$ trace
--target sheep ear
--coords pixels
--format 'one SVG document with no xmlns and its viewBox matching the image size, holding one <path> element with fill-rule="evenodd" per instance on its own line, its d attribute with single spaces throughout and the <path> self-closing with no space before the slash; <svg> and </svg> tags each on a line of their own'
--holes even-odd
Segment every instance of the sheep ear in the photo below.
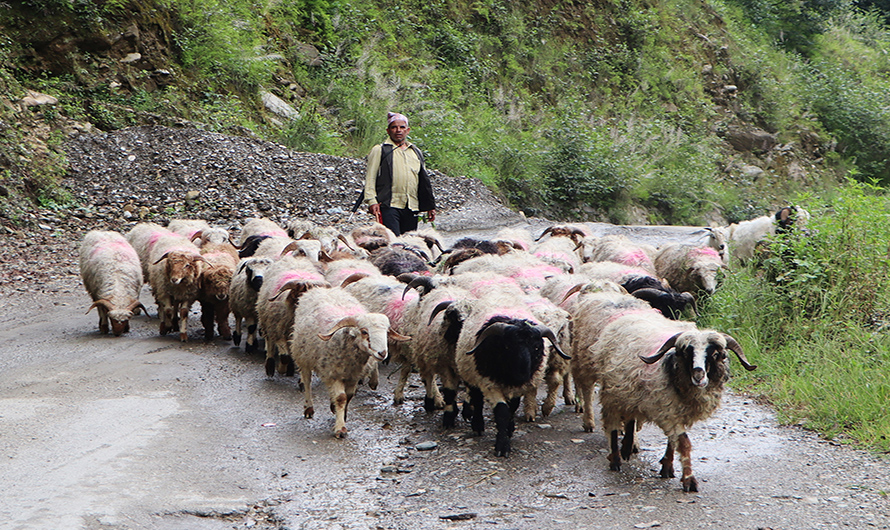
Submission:
<svg viewBox="0 0 890 530">
<path fill-rule="evenodd" d="M 507 327 L 512 325 L 505 322 L 496 322 L 484 328 L 479 334 L 474 345 L 470 350 L 466 352 L 467 355 L 471 355 L 475 353 L 478 347 L 488 338 L 494 336 L 499 336 L 503 334 Z"/>
<path fill-rule="evenodd" d="M 355 317 L 345 317 L 334 325 L 334 327 L 326 334 L 318 334 L 318 337 L 323 340 L 326 341 L 330 340 L 335 333 L 339 330 L 345 327 L 355 327 L 359 325 Z"/>
<path fill-rule="evenodd" d="M 402 342 L 411 341 L 412 337 L 400 334 L 391 328 L 389 328 L 387 333 L 389 339 L 398 342 Z"/>
<path fill-rule="evenodd" d="M 746 370 L 751 371 L 755 370 L 758 366 L 750 364 L 745 356 L 739 343 L 732 337 L 726 334 L 722 334 L 727 344 L 727 348 L 733 351 L 738 357 L 740 362 Z"/>
<path fill-rule="evenodd" d="M 554 333 L 549 327 L 542 325 L 538 325 L 534 327 L 541 332 L 543 338 L 545 338 L 549 340 L 559 356 L 566 360 L 570 360 L 572 358 L 561 350 L 558 344 L 557 338 Z"/>
<path fill-rule="evenodd" d="M 677 339 L 683 332 L 676 334 L 667 340 L 661 347 L 654 355 L 648 357 L 640 355 L 641 360 L 642 360 L 647 364 L 652 364 L 656 362 L 662 358 L 666 352 L 673 348 L 675 344 Z"/>
</svg>

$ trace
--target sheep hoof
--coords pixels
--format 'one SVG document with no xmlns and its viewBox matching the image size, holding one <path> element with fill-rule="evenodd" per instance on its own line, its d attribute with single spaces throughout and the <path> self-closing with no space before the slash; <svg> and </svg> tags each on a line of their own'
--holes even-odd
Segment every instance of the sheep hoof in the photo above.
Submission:
<svg viewBox="0 0 890 530">
<path fill-rule="evenodd" d="M 525 414 L 524 419 L 526 422 L 531 423 L 535 422 L 536 418 L 537 417 L 533 414 Z"/>
<path fill-rule="evenodd" d="M 179 337 L 181 342 L 188 342 L 188 337 L 187 333 L 180 333 L 180 337 Z"/>
<path fill-rule="evenodd" d="M 455 410 L 448 411 L 446 410 L 443 415 L 443 429 L 449 429 L 454 428 L 456 423 L 457 411 Z"/>
<path fill-rule="evenodd" d="M 434 398 L 429 397 L 425 397 L 424 400 L 424 408 L 426 412 L 430 413 L 435 411 L 436 410 L 436 406 Z"/>
<path fill-rule="evenodd" d="M 293 377 L 295 374 L 295 364 L 292 358 L 287 358 L 285 362 L 286 366 L 285 371 L 285 376 L 289 377 Z"/>
<path fill-rule="evenodd" d="M 233 338 L 231 334 L 223 334 L 221 333 L 220 335 L 221 339 L 228 341 L 228 340 L 232 340 L 232 338 Z"/>
<path fill-rule="evenodd" d="M 397 406 L 395 407 L 401 406 L 404 402 L 404 398 L 402 397 L 400 398 L 394 398 L 393 402 L 393 406 Z"/>
<path fill-rule="evenodd" d="M 590 433 L 594 431 L 594 426 L 592 425 L 584 425 L 583 428 L 584 432 Z"/>
<path fill-rule="evenodd" d="M 239 346 L 241 341 L 241 334 L 239 333 L 233 333 L 232 338 L 233 342 L 235 346 Z"/>
<path fill-rule="evenodd" d="M 309 406 L 311 407 L 305 407 L 304 410 L 304 417 L 308 419 L 309 419 L 313 418 L 314 414 L 314 407 Z"/>
<path fill-rule="evenodd" d="M 675 474 L 672 466 L 664 466 L 664 464 L 660 472 L 660 477 L 663 478 L 674 478 Z"/>
<path fill-rule="evenodd" d="M 544 404 L 542 407 L 542 411 L 541 412 L 543 417 L 545 417 L 549 416 L 552 412 L 555 406 L 551 405 Z"/>
<path fill-rule="evenodd" d="M 347 429 L 345 426 L 340 429 L 339 430 L 334 432 L 334 436 L 339 439 L 346 437 L 347 433 Z"/>
<path fill-rule="evenodd" d="M 265 364 L 265 369 L 267 377 L 273 377 L 275 373 L 275 359 L 272 357 L 267 357 Z"/>
<path fill-rule="evenodd" d="M 507 457 L 511 451 L 511 445 L 509 437 L 502 436 L 498 435 L 496 441 L 495 448 L 495 452 L 496 456 L 501 457 Z"/>
<path fill-rule="evenodd" d="M 690 476 L 685 478 L 681 479 L 681 484 L 682 482 L 684 492 L 698 492 L 698 486 L 697 481 L 694 476 Z"/>
<path fill-rule="evenodd" d="M 582 404 L 580 403 L 575 403 L 574 411 L 577 413 L 582 413 L 584 412 L 584 408 Z"/>
</svg>

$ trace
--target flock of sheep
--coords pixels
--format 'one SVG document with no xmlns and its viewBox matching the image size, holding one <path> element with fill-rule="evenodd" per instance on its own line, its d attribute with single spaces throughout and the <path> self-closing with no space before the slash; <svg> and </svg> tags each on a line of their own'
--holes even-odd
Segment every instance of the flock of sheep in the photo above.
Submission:
<svg viewBox="0 0 890 530">
<path fill-rule="evenodd" d="M 669 438 L 660 475 L 674 478 L 674 452 L 679 450 L 683 491 L 697 491 L 687 428 L 716 411 L 729 375 L 729 350 L 735 354 L 744 368 L 753 371 L 738 342 L 727 334 L 698 327 L 683 316 L 694 316 L 696 300 L 715 291 L 719 269 L 728 263 L 730 246 L 736 259 L 750 258 L 759 239 L 807 218 L 804 211 L 787 207 L 776 214 L 725 228 L 705 228 L 702 246 L 669 244 L 658 249 L 618 236 L 593 237 L 583 225 L 555 225 L 536 238 L 526 230 L 504 229 L 492 240 L 463 238 L 445 250 L 435 231 L 420 231 L 398 236 L 376 223 L 345 233 L 298 219 L 283 227 L 267 219 L 247 219 L 236 245 L 227 230 L 202 221 L 176 220 L 165 226 L 141 222 L 124 235 L 111 231 L 92 231 L 85 235 L 79 252 L 83 282 L 98 311 L 100 332 L 125 333 L 132 314 L 147 310 L 138 299 L 145 280 L 155 297 L 161 335 L 177 330 L 181 341 L 188 341 L 187 322 L 191 306 L 198 300 L 206 341 L 217 334 L 250 352 L 260 350 L 259 336 L 266 342 L 265 374 L 300 375 L 305 396 L 304 416 L 313 417 L 312 376 L 314 372 L 329 391 L 335 437 L 345 436 L 347 407 L 361 380 L 376 390 L 379 362 L 389 359 L 402 365 L 393 401 L 401 405 L 409 374 L 418 371 L 425 387 L 424 409 L 443 410 L 443 428 L 454 428 L 459 412 L 477 434 L 484 430 L 484 403 L 492 409 L 496 428 L 495 454 L 510 454 L 515 413 L 524 399 L 523 416 L 530 422 L 538 415 L 537 390 L 544 383 L 547 391 L 540 413 L 546 417 L 555 407 L 560 385 L 565 403 L 582 413 L 582 428 L 592 432 L 594 387 L 598 384 L 602 426 L 610 443 L 609 466 L 614 471 L 636 451 L 635 434 L 644 422 L 656 423 Z M 462 383 L 468 392 L 459 410 L 457 397 Z"/>
</svg>

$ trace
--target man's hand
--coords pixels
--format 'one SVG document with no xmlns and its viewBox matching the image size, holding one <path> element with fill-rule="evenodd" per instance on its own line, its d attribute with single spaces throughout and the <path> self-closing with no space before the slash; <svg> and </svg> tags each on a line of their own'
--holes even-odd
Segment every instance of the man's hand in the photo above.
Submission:
<svg viewBox="0 0 890 530">
<path fill-rule="evenodd" d="M 436 211 L 434 210 L 430 210 L 427 212 L 427 216 L 428 222 L 430 222 L 431 223 L 435 221 Z"/>
<path fill-rule="evenodd" d="M 373 204 L 369 206 L 369 212 L 375 216 L 377 222 L 382 224 L 382 217 L 380 205 L 378 202 L 377 204 Z"/>
</svg>

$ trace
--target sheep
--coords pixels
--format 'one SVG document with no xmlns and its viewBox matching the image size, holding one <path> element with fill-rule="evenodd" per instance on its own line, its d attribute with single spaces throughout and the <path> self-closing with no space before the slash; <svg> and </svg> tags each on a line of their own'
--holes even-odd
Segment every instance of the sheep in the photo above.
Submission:
<svg viewBox="0 0 890 530">
<path fill-rule="evenodd" d="M 335 437 L 342 438 L 347 432 L 345 422 L 348 405 L 355 393 L 357 384 L 369 361 L 384 361 L 388 356 L 388 340 L 405 341 L 411 338 L 392 331 L 388 317 L 382 314 L 368 312 L 357 299 L 341 288 L 335 287 L 330 289 L 316 289 L 303 293 L 294 314 L 290 351 L 290 355 L 299 368 L 304 386 L 305 402 L 304 415 L 307 419 L 314 416 L 311 379 L 313 371 L 317 374 L 328 390 L 331 402 L 331 408 L 336 418 L 333 431 Z"/>
<path fill-rule="evenodd" d="M 231 243 L 230 235 L 227 229 L 220 227 L 212 227 L 207 221 L 201 220 L 174 219 L 168 224 L 167 229 L 173 232 L 186 237 L 193 242 L 197 239 L 200 239 L 199 248 L 208 243 L 220 244 Z"/>
<path fill-rule="evenodd" d="M 383 225 L 379 223 L 372 223 L 374 224 L 357 227 L 351 233 L 351 237 L 356 245 L 370 252 L 389 245 L 390 242 L 396 238 L 395 234 Z"/>
<path fill-rule="evenodd" d="M 426 249 L 424 258 L 428 261 L 435 261 L 443 252 L 441 238 L 435 230 L 429 229 L 423 230 L 416 230 L 404 233 L 397 237 L 390 243 L 391 245 L 402 244 L 419 249 Z"/>
<path fill-rule="evenodd" d="M 199 250 L 206 263 L 201 273 L 198 300 L 201 306 L 201 318 L 205 333 L 205 340 L 210 341 L 213 337 L 215 320 L 220 337 L 225 340 L 231 340 L 232 334 L 229 324 L 229 315 L 231 311 L 229 296 L 232 279 L 238 263 L 238 258 L 233 246 L 229 242 L 217 243 L 208 242 Z"/>
<path fill-rule="evenodd" d="M 249 237 L 254 236 L 265 236 L 288 237 L 287 232 L 274 222 L 266 218 L 248 218 L 245 222 L 242 228 L 238 248 L 242 247 Z"/>
<path fill-rule="evenodd" d="M 654 422 L 669 438 L 660 473 L 661 478 L 674 478 L 674 451 L 679 450 L 682 468 L 681 483 L 685 492 L 698 492 L 698 483 L 691 468 L 691 444 L 686 431 L 695 423 L 711 416 L 720 404 L 724 385 L 729 378 L 729 361 L 726 350 L 732 350 L 746 370 L 753 370 L 757 367 L 749 363 L 737 341 L 727 334 L 708 329 L 699 329 L 691 322 L 672 321 L 661 316 L 643 313 L 623 316 L 607 326 L 591 349 L 591 356 L 601 385 L 600 396 L 602 426 L 610 443 L 609 466 L 612 471 L 620 471 L 621 459 L 627 460 L 632 455 L 636 423 Z M 625 435 L 619 452 L 618 437 L 622 428 Z"/>
<path fill-rule="evenodd" d="M 330 287 L 313 263 L 304 257 L 283 256 L 268 267 L 257 297 L 257 310 L 258 322 L 266 341 L 266 351 L 265 370 L 268 377 L 274 376 L 276 365 L 279 373 L 289 376 L 294 375 L 294 367 L 287 344 L 293 327 L 294 309 L 303 293 L 315 287 Z M 287 290 L 287 296 L 281 296 Z"/>
<path fill-rule="evenodd" d="M 185 237 L 171 233 L 160 236 L 152 247 L 149 256 L 149 282 L 158 307 L 158 313 L 160 320 L 160 334 L 164 335 L 173 328 L 174 322 L 178 322 L 180 341 L 187 342 L 188 338 L 187 331 L 188 316 L 191 305 L 197 300 L 200 286 L 200 279 L 206 260 L 201 256 L 198 248 Z"/>
<path fill-rule="evenodd" d="M 656 249 L 650 245 L 642 244 L 633 242 L 624 235 L 607 235 L 600 238 L 586 238 L 577 245 L 576 250 L 580 250 L 584 262 L 599 262 L 610 261 L 629 266 L 641 268 L 654 275 L 656 270 L 651 259 Z"/>
<path fill-rule="evenodd" d="M 308 220 L 300 219 L 294 219 L 287 223 L 287 232 L 288 236 L 296 240 L 303 240 L 310 239 L 317 240 L 320 245 L 320 251 L 330 256 L 339 249 L 339 243 L 341 242 L 352 252 L 356 251 L 354 247 L 345 236 L 336 229 L 331 226 L 322 226 Z"/>
<path fill-rule="evenodd" d="M 609 280 L 617 283 L 635 297 L 645 300 L 653 307 L 669 318 L 678 319 L 688 306 L 695 313 L 695 300 L 692 294 L 688 292 L 680 292 L 671 288 L 668 284 L 643 269 L 628 266 L 613 262 L 594 262 L 586 263 L 579 268 L 579 275 L 591 279 Z"/>
<path fill-rule="evenodd" d="M 424 257 L 413 250 L 403 246 L 391 245 L 372 251 L 370 261 L 379 269 L 381 273 L 395 277 L 401 274 L 414 272 L 416 273 L 431 274 L 432 270 L 428 263 L 428 257 Z"/>
<path fill-rule="evenodd" d="M 357 274 L 364 276 L 381 276 L 383 275 L 375 265 L 366 260 L 351 258 L 353 259 L 345 259 L 335 260 L 324 264 L 324 274 L 326 281 L 333 285 L 340 285 L 348 278 Z"/>
<path fill-rule="evenodd" d="M 533 246 L 533 239 L 531 234 L 526 229 L 520 228 L 503 228 L 498 231 L 495 237 L 495 240 L 509 242 L 512 247 L 518 250 L 523 250 L 527 251 Z"/>
<path fill-rule="evenodd" d="M 764 216 L 730 225 L 726 230 L 730 244 L 730 250 L 733 259 L 743 263 L 753 258 L 757 244 L 767 237 L 780 233 L 789 231 L 795 228 L 800 229 L 805 227 L 810 217 L 809 213 L 801 207 L 792 206 L 780 209 L 771 216 Z"/>
<path fill-rule="evenodd" d="M 666 246 L 659 250 L 655 257 L 654 262 L 658 275 L 664 278 L 674 288 L 681 291 L 690 291 L 695 292 L 702 290 L 709 294 L 713 294 L 717 287 L 717 276 L 724 263 L 718 252 L 710 247 L 699 247 L 688 245 L 672 244 Z"/>
<path fill-rule="evenodd" d="M 575 269 L 581 265 L 581 261 L 575 251 L 577 245 L 570 237 L 564 236 L 559 236 L 555 237 L 551 237 L 536 245 L 530 250 L 530 253 L 544 262 L 560 268 L 564 273 L 572 273 Z"/>
<path fill-rule="evenodd" d="M 728 248 L 726 243 L 727 235 L 727 231 L 723 228 L 717 226 L 712 223 L 712 226 L 702 228 L 693 234 L 704 234 L 707 239 L 706 246 L 710 247 L 717 251 L 721 258 L 724 264 L 728 264 L 729 260 L 727 252 Z"/>
<path fill-rule="evenodd" d="M 543 286 L 549 277 L 565 274 L 563 270 L 547 263 L 525 252 L 516 252 L 501 256 L 487 255 L 468 260 L 460 264 L 453 269 L 453 274 L 457 275 L 469 272 L 492 272 L 513 278 L 517 281 L 525 292 L 536 292 Z"/>
<path fill-rule="evenodd" d="M 148 282 L 149 278 L 148 268 L 151 250 L 160 238 L 166 236 L 175 234 L 167 229 L 155 223 L 143 222 L 135 225 L 125 236 L 127 241 L 135 250 L 139 259 L 143 273 L 143 282 Z"/>
<path fill-rule="evenodd" d="M 252 256 L 257 257 L 267 257 L 275 259 L 289 252 L 293 252 L 297 255 L 302 255 L 308 258 L 314 263 L 318 263 L 321 249 L 321 243 L 316 240 L 307 239 L 303 240 L 295 240 L 285 236 L 270 236 L 266 237 L 260 236 L 258 244 Z"/>
<path fill-rule="evenodd" d="M 234 318 L 235 326 L 232 336 L 235 346 L 240 345 L 242 334 L 242 320 L 246 326 L 247 334 L 245 345 L 245 352 L 251 353 L 258 348 L 257 335 L 258 324 L 257 307 L 258 293 L 263 283 L 265 271 L 274 261 L 270 258 L 251 258 L 242 259 L 239 263 L 236 272 L 232 277 L 229 289 L 230 308 Z"/>
<path fill-rule="evenodd" d="M 92 230 L 86 234 L 79 248 L 80 271 L 84 286 L 93 301 L 87 313 L 95 306 L 99 314 L 99 329 L 101 334 L 108 334 L 110 325 L 112 333 L 117 336 L 129 331 L 129 320 L 138 309 L 147 312 L 139 300 L 139 296 L 143 283 L 142 268 L 136 251 L 121 234 L 111 231 Z"/>
<path fill-rule="evenodd" d="M 547 228 L 535 241 L 539 241 L 549 234 L 553 237 L 568 237 L 576 244 L 582 239 L 592 235 L 589 229 L 585 225 L 571 224 L 564 224 L 560 225 L 553 225 Z"/>
<path fill-rule="evenodd" d="M 511 450 L 510 440 L 515 427 L 513 416 L 519 405 L 519 400 L 531 388 L 537 388 L 542 378 L 547 362 L 548 351 L 544 346 L 543 339 L 548 339 L 558 354 L 568 359 L 559 347 L 554 332 L 536 320 L 530 311 L 510 298 L 503 299 L 494 294 L 462 304 L 454 302 L 437 306 L 433 316 L 442 310 L 446 311 L 447 337 L 458 337 L 455 346 L 455 362 L 459 376 L 469 387 L 470 401 L 465 413 L 471 416 L 472 430 L 480 435 L 484 429 L 483 404 L 486 400 L 494 411 L 497 428 L 495 450 L 496 456 L 508 456 Z M 457 310 L 459 314 L 447 313 Z"/>
</svg>

